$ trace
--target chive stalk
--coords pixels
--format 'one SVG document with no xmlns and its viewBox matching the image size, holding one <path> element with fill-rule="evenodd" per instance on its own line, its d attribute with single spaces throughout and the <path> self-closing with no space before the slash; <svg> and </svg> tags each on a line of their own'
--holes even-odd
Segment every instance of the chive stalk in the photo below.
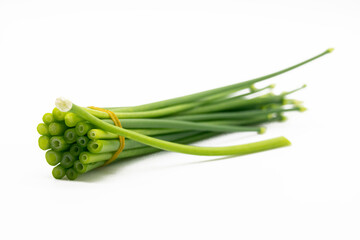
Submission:
<svg viewBox="0 0 360 240">
<path fill-rule="evenodd" d="M 71 127 L 75 127 L 77 123 L 81 122 L 82 121 L 84 120 L 75 114 L 71 113 L 67 113 L 65 116 L 65 122 L 66 126 Z"/>
<path fill-rule="evenodd" d="M 257 98 L 247 99 L 228 99 L 227 101 L 221 102 L 220 103 L 208 106 L 201 107 L 194 109 L 188 111 L 184 113 L 185 115 L 192 114 L 198 114 L 215 112 L 234 109 L 247 109 L 255 107 L 261 105 L 276 103 L 282 103 L 284 99 L 284 95 L 277 95 L 278 96 L 255 97 Z"/>
<path fill-rule="evenodd" d="M 85 136 L 81 136 L 79 137 L 78 137 L 76 141 L 79 146 L 85 148 L 87 145 L 89 141 L 89 138 Z"/>
<path fill-rule="evenodd" d="M 47 151 L 45 155 L 46 161 L 47 161 L 49 165 L 54 166 L 56 166 L 59 162 L 60 164 L 60 162 L 62 158 L 62 152 L 57 152 L 53 150 L 48 150 L 50 151 Z"/>
<path fill-rule="evenodd" d="M 189 121 L 204 121 L 208 120 L 227 119 L 241 119 L 258 116 L 259 115 L 275 113 L 281 112 L 298 111 L 302 111 L 305 109 L 304 108 L 300 106 L 296 106 L 291 108 L 285 109 L 281 107 L 277 106 L 275 108 L 267 109 L 247 110 L 243 111 L 229 112 L 224 112 L 206 113 L 202 114 L 186 115 L 173 116 L 169 117 L 171 119 Z"/>
<path fill-rule="evenodd" d="M 66 100 L 61 99 L 57 99 L 56 104 L 59 109 L 63 111 L 70 111 L 75 114 L 88 121 L 94 125 L 103 129 L 106 131 L 143 143 L 147 145 L 165 150 L 170 151 L 188 154 L 199 155 L 213 156 L 236 155 L 240 155 L 253 153 L 290 145 L 290 142 L 284 137 L 279 137 L 257 142 L 247 144 L 224 147 L 201 147 L 189 146 L 170 142 L 146 136 L 133 131 L 117 127 L 107 123 L 92 115 L 82 108 Z"/>
<path fill-rule="evenodd" d="M 93 140 L 96 139 L 114 139 L 118 138 L 118 135 L 108 132 L 105 131 L 101 129 L 92 129 L 87 133 L 88 138 Z"/>
<path fill-rule="evenodd" d="M 93 153 L 115 152 L 120 146 L 120 144 L 119 140 L 92 140 L 87 144 L 87 149 L 92 153 Z M 183 132 L 179 133 L 162 135 L 156 137 L 156 138 L 169 141 L 172 141 L 186 137 L 198 134 L 200 132 L 192 131 L 186 131 L 188 132 Z M 123 150 L 125 150 L 137 148 L 147 146 L 143 144 L 129 139 L 128 138 L 125 142 L 125 146 Z"/>
<path fill-rule="evenodd" d="M 82 152 L 84 148 L 79 146 L 77 143 L 73 143 L 75 144 L 72 144 L 69 150 L 70 153 L 75 157 L 79 156 L 81 152 Z"/>
<path fill-rule="evenodd" d="M 38 144 L 40 148 L 40 149 L 45 150 L 49 149 L 50 147 L 50 138 L 47 136 L 40 136 L 38 140 Z"/>
<path fill-rule="evenodd" d="M 78 173 L 82 174 L 90 171 L 103 165 L 104 165 L 105 161 L 103 161 L 87 164 L 83 164 L 78 160 L 74 162 L 74 168 Z"/>
<path fill-rule="evenodd" d="M 64 133 L 64 138 L 66 142 L 70 144 L 76 142 L 77 138 L 77 134 L 76 133 L 75 128 L 71 128 L 67 129 Z"/>
<path fill-rule="evenodd" d="M 185 96 L 175 98 L 151 103 L 138 106 L 134 107 L 122 108 L 122 110 L 133 111 L 147 111 L 166 107 L 178 104 L 196 101 L 199 99 L 226 91 L 231 90 L 239 90 L 247 88 L 256 83 L 282 74 L 297 68 L 308 63 L 313 61 L 333 51 L 334 49 L 330 48 L 325 51 L 311 58 L 299 63 L 292 66 L 276 72 L 263 76 L 246 81 L 214 89 L 192 94 Z"/>
<path fill-rule="evenodd" d="M 49 131 L 48 126 L 44 123 L 39 123 L 37 127 L 37 130 L 40 135 L 49 135 Z"/>
<path fill-rule="evenodd" d="M 217 103 L 224 102 L 228 100 L 229 99 L 234 99 L 232 100 L 239 99 L 245 99 L 245 97 L 250 96 L 256 93 L 269 89 L 273 89 L 275 86 L 276 85 L 272 84 L 265 87 L 257 89 L 252 85 L 250 86 L 249 91 L 248 93 L 243 94 L 239 95 L 229 98 L 222 99 L 216 102 Z"/>
<path fill-rule="evenodd" d="M 67 127 L 64 123 L 60 122 L 53 122 L 49 124 L 49 133 L 53 136 L 58 136 L 63 135 L 67 128 Z"/>
<path fill-rule="evenodd" d="M 53 122 L 55 121 L 55 120 L 52 114 L 50 113 L 46 113 L 44 114 L 42 119 L 44 123 L 48 125 Z"/>
<path fill-rule="evenodd" d="M 132 131 L 133 131 L 140 134 L 151 136 L 155 136 L 159 135 L 172 133 L 176 133 L 184 131 L 183 129 L 132 129 Z"/>
<path fill-rule="evenodd" d="M 54 136 L 50 138 L 50 144 L 51 148 L 55 151 L 63 151 L 67 150 L 70 146 L 65 140 L 63 136 Z"/>
<path fill-rule="evenodd" d="M 52 171 L 52 174 L 55 179 L 62 179 L 64 177 L 66 173 L 66 169 L 63 167 L 59 165 L 55 167 L 54 167 Z"/>
<path fill-rule="evenodd" d="M 151 136 L 158 135 L 173 133 L 175 133 L 185 131 L 181 129 L 132 129 L 132 131 L 145 135 Z M 108 132 L 105 131 L 101 129 L 93 129 L 89 131 L 87 135 L 89 138 L 93 140 L 98 139 L 117 139 L 119 138 L 118 135 Z"/>
<path fill-rule="evenodd" d="M 61 111 L 57 108 L 54 108 L 52 112 L 52 114 L 55 120 L 61 122 L 59 121 L 64 121 L 65 119 L 65 115 L 67 114 Z"/>
<path fill-rule="evenodd" d="M 98 153 L 111 152 L 115 152 L 120 146 L 120 141 L 118 140 L 92 140 L 88 142 L 87 148 L 88 150 L 93 153 Z"/>
<path fill-rule="evenodd" d="M 78 177 L 78 173 L 75 169 L 71 168 L 70 168 L 66 170 L 66 175 L 69 180 L 74 180 Z"/>
<path fill-rule="evenodd" d="M 177 141 L 184 138 L 193 136 L 199 134 L 199 132 L 197 131 L 186 131 L 182 132 L 169 134 L 157 135 L 156 138 L 168 141 Z M 139 142 L 131 140 L 132 139 L 127 139 L 126 142 L 124 150 L 134 149 L 137 148 L 147 146 Z"/>
<path fill-rule="evenodd" d="M 62 166 L 67 169 L 68 168 L 72 167 L 75 160 L 75 157 L 69 152 L 64 152 L 62 156 L 62 158 L 60 164 Z"/>
<path fill-rule="evenodd" d="M 83 136 L 87 134 L 89 130 L 90 130 L 94 127 L 92 125 L 84 121 L 80 121 L 82 122 L 77 123 L 75 129 L 77 135 L 79 136 Z"/>
<path fill-rule="evenodd" d="M 84 173 L 101 166 L 104 165 L 105 161 L 101 161 L 100 158 L 107 159 L 104 155 L 111 155 L 109 154 L 93 154 L 84 152 L 84 156 L 87 156 L 81 160 L 74 162 L 74 168 L 80 173 Z M 151 147 L 142 147 L 142 148 L 126 150 L 121 153 L 116 160 L 122 159 L 139 156 L 145 155 L 161 151 L 160 149 Z M 214 136 L 219 135 L 219 133 L 199 133 L 201 134 L 191 136 L 176 140 L 176 142 L 186 144 L 206 139 L 210 138 Z"/>
<path fill-rule="evenodd" d="M 160 109 L 138 112 L 114 112 L 118 118 L 151 118 L 162 117 L 177 113 L 197 107 L 200 103 L 185 103 Z M 85 108 L 88 112 L 95 116 L 99 118 L 106 119 L 110 117 L 107 113 L 92 109 L 88 108 Z"/>
<path fill-rule="evenodd" d="M 260 131 L 259 127 L 238 127 L 222 125 L 214 125 L 203 123 L 197 123 L 177 120 L 157 119 L 121 119 L 121 123 L 124 128 L 129 129 L 143 127 L 148 129 L 155 128 L 165 128 L 178 129 L 189 130 L 202 131 L 225 132 L 232 132 L 255 131 Z M 113 121 L 106 121 L 105 119 L 104 123 L 105 122 L 109 124 L 114 125 Z"/>
<path fill-rule="evenodd" d="M 88 121 L 92 124 L 105 130 L 106 131 L 143 143 L 147 145 L 165 150 L 188 154 L 199 155 L 213 156 L 236 155 L 241 155 L 253 153 L 290 145 L 290 142 L 284 137 L 279 137 L 262 141 L 247 144 L 224 147 L 201 147 L 189 146 L 170 142 L 154 138 L 134 132 L 130 130 L 117 127 L 107 123 L 92 115 L 82 108 L 66 100 L 61 99 L 57 99 L 56 103 L 58 108 L 64 111 L 70 111 L 75 114 Z"/>
</svg>

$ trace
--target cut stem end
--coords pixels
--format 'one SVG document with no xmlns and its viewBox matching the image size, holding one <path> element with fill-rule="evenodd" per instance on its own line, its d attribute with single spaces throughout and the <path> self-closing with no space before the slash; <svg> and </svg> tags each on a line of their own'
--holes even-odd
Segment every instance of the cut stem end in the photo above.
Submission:
<svg viewBox="0 0 360 240">
<path fill-rule="evenodd" d="M 72 106 L 72 102 L 64 98 L 60 97 L 56 99 L 55 104 L 58 109 L 62 112 L 67 112 L 71 110 Z"/>
</svg>

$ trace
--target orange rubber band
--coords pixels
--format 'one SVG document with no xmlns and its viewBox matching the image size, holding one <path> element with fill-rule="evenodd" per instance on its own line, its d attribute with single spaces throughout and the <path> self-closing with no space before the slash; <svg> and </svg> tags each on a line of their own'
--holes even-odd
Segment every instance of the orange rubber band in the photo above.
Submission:
<svg viewBox="0 0 360 240">
<path fill-rule="evenodd" d="M 119 136 L 120 145 L 119 148 L 113 155 L 110 159 L 105 162 L 103 166 L 107 165 L 116 160 L 119 155 L 123 150 L 125 146 L 125 137 L 123 136 Z M 116 126 L 122 128 L 121 122 L 120 121 L 117 117 L 115 113 L 109 110 L 104 109 L 92 106 L 91 106 L 87 108 L 89 108 L 107 113 L 110 117 Z"/>
</svg>

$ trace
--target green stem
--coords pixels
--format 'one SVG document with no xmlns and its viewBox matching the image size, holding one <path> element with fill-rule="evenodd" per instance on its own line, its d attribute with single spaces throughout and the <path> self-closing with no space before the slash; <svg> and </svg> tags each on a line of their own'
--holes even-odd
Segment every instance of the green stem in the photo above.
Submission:
<svg viewBox="0 0 360 240">
<path fill-rule="evenodd" d="M 306 84 L 304 84 L 304 85 L 300 87 L 290 91 L 282 93 L 283 96 L 287 96 L 288 95 L 296 92 L 305 88 L 306 88 Z"/>
<path fill-rule="evenodd" d="M 54 108 L 52 112 L 53 116 L 56 121 L 64 121 L 66 113 L 62 112 L 57 108 Z"/>
<path fill-rule="evenodd" d="M 271 89 L 274 88 L 274 84 L 271 84 L 271 85 L 261 88 L 257 89 L 253 87 L 254 88 L 250 88 L 250 92 L 236 96 L 229 98 L 222 99 L 216 102 L 217 103 L 225 102 L 226 101 L 230 99 L 234 100 L 237 99 L 243 99 L 247 96 L 260 92 L 267 89 Z"/>
<path fill-rule="evenodd" d="M 272 120 L 272 115 L 270 114 L 262 114 L 264 115 L 260 115 L 250 118 L 243 119 L 237 120 L 216 120 L 208 121 L 209 124 L 216 124 L 223 125 L 221 124 L 234 125 L 252 125 L 260 123 L 265 123 Z M 263 127 L 261 127 L 261 129 L 259 133 L 263 133 L 265 132 L 265 128 Z"/>
<path fill-rule="evenodd" d="M 123 118 L 152 118 L 161 117 L 181 112 L 191 109 L 200 105 L 202 105 L 196 102 L 194 103 L 189 103 L 172 106 L 156 110 L 145 111 L 133 112 L 114 112 L 118 118 L 122 119 Z M 108 114 L 104 112 L 87 108 L 85 108 L 86 111 L 99 118 L 104 119 L 108 119 L 110 118 Z"/>
<path fill-rule="evenodd" d="M 47 125 L 44 123 L 39 123 L 37 127 L 37 130 L 40 135 L 49 135 L 49 132 L 48 125 Z"/>
<path fill-rule="evenodd" d="M 45 155 L 46 161 L 47 161 L 49 165 L 54 166 L 56 166 L 59 162 L 60 164 L 60 162 L 62 158 L 62 152 L 57 152 L 53 150 L 48 150 L 50 151 L 47 151 Z"/>
<path fill-rule="evenodd" d="M 83 136 L 87 134 L 89 130 L 90 130 L 94 127 L 92 125 L 84 121 L 77 123 L 77 124 L 75 128 L 76 134 L 79 136 Z"/>
<path fill-rule="evenodd" d="M 91 166 L 92 164 L 96 164 L 99 166 L 103 165 L 107 159 L 108 160 L 113 154 L 114 153 L 106 153 L 96 154 L 87 152 L 83 152 L 80 156 L 80 162 L 85 166 Z M 121 153 L 116 160 L 132 157 L 139 156 L 151 153 L 153 153 L 161 151 L 161 149 L 150 147 L 146 146 L 148 147 L 143 147 L 139 148 L 126 150 L 122 152 Z M 221 134 L 219 133 L 201 133 L 194 135 L 175 140 L 178 143 L 184 143 L 182 144 L 190 143 L 206 139 Z M 100 164 L 97 163 L 102 163 Z"/>
<path fill-rule="evenodd" d="M 123 127 L 127 129 L 138 128 L 144 128 L 148 129 L 155 128 L 163 128 L 176 129 L 189 130 L 202 131 L 225 132 L 236 132 L 251 131 L 255 131 L 259 132 L 261 128 L 255 127 L 240 127 L 221 125 L 214 125 L 203 123 L 196 123 L 184 121 L 177 120 L 157 119 L 121 119 L 122 128 Z M 113 121 L 108 121 L 104 121 L 109 124 L 114 125 Z"/>
<path fill-rule="evenodd" d="M 81 136 L 77 138 L 77 141 L 76 141 L 79 146 L 85 148 L 87 145 L 89 141 L 89 138 L 85 136 Z"/>
<path fill-rule="evenodd" d="M 67 127 L 64 123 L 60 122 L 52 122 L 51 124 L 50 122 L 48 129 L 49 129 L 49 133 L 53 136 L 58 136 L 63 135 L 67 128 Z"/>
<path fill-rule="evenodd" d="M 158 135 L 173 133 L 181 132 L 185 130 L 179 129 L 132 129 L 132 131 L 145 135 L 151 136 Z M 88 132 L 88 137 L 93 140 L 98 139 L 118 139 L 118 135 L 108 132 L 105 131 L 101 129 L 93 129 Z"/>
<path fill-rule="evenodd" d="M 91 129 L 88 133 L 87 135 L 89 139 L 93 140 L 100 139 L 117 139 L 119 138 L 118 135 L 108 132 L 105 131 L 101 129 Z"/>
<path fill-rule="evenodd" d="M 279 110 L 278 111 L 274 110 L 273 111 L 267 110 L 257 110 L 252 113 L 254 111 L 247 111 L 250 113 L 244 115 L 243 117 L 239 116 L 239 120 L 236 115 L 242 112 L 226 113 L 219 113 L 219 115 L 215 114 L 194 115 L 194 119 L 203 120 L 201 121 L 208 120 L 200 123 L 210 124 L 231 125 L 242 125 L 246 126 L 251 124 L 255 124 L 269 121 L 267 116 L 272 113 L 290 111 L 294 111 L 298 109 L 296 108 L 293 109 Z M 173 134 L 185 131 L 181 129 L 130 129 L 133 131 L 144 135 L 151 136 L 156 136 L 158 139 L 158 135 Z M 107 132 L 101 129 L 91 129 L 88 133 L 88 137 L 93 140 L 101 139 L 103 140 L 118 139 L 118 135 L 113 133 Z M 222 119 L 221 114 L 225 114 L 224 120 L 217 121 L 215 120 Z M 236 119 L 236 121 L 228 121 L 228 119 Z M 260 126 L 260 133 L 263 130 Z M 187 115 L 186 117 L 190 117 L 193 115 Z M 190 118 L 185 120 L 191 120 Z"/>
<path fill-rule="evenodd" d="M 185 130 L 181 129 L 164 129 L 160 128 L 162 129 L 132 129 L 132 131 L 133 131 L 140 134 L 150 136 L 155 136 L 164 134 L 175 133 L 182 132 Z"/>
<path fill-rule="evenodd" d="M 53 122 L 55 121 L 55 120 L 52 114 L 50 113 L 46 113 L 44 114 L 42 119 L 44 123 L 48 125 Z"/>
<path fill-rule="evenodd" d="M 71 168 L 70 168 L 66 170 L 66 175 L 69 180 L 75 180 L 78 176 L 79 175 L 77 171 L 75 169 Z"/>
<path fill-rule="evenodd" d="M 195 101 L 199 99 L 226 91 L 233 90 L 239 90 L 244 89 L 255 83 L 277 76 L 299 67 L 308 63 L 329 53 L 333 51 L 333 49 L 328 49 L 320 54 L 316 56 L 299 63 L 292 66 L 276 72 L 260 77 L 252 79 L 247 81 L 234 84 L 201 92 L 171 99 L 161 101 L 148 104 L 140 105 L 141 106 L 129 107 L 122 110 L 128 110 L 135 111 L 147 111 L 166 107 L 178 104 L 186 103 Z"/>
<path fill-rule="evenodd" d="M 82 152 L 84 148 L 79 146 L 77 143 L 73 143 L 75 144 L 71 145 L 69 152 L 75 157 L 79 156 L 81 152 Z"/>
<path fill-rule="evenodd" d="M 185 131 L 181 132 L 161 135 L 156 136 L 157 140 L 158 139 L 169 141 L 176 141 L 180 139 L 193 136 L 199 134 L 199 132 L 197 131 Z M 130 139 L 126 139 L 125 147 L 124 150 L 134 149 L 137 148 L 144 147 L 147 146 L 141 143 Z"/>
<path fill-rule="evenodd" d="M 53 150 L 56 151 L 60 152 L 61 151 L 67 150 L 70 146 L 65 140 L 64 137 L 60 136 L 54 136 L 50 138 L 50 145 Z"/>
<path fill-rule="evenodd" d="M 188 106 L 195 107 L 200 105 L 204 105 L 213 102 L 215 102 L 228 97 L 231 94 L 238 91 L 239 90 L 233 89 L 230 90 L 211 95 L 192 103 L 192 104 Z M 139 112 L 139 110 L 133 110 L 133 107 L 111 107 L 109 108 L 104 108 L 115 112 L 123 113 L 128 112 Z M 150 111 L 148 110 L 143 110 L 146 111 Z M 178 105 L 182 105 L 181 103 Z"/>
<path fill-rule="evenodd" d="M 120 143 L 119 140 L 93 140 L 88 143 L 87 147 L 90 153 L 96 153 L 115 152 L 120 147 Z M 199 134 L 199 132 L 189 131 L 185 132 L 183 132 L 172 134 L 161 135 L 156 137 L 156 138 L 168 141 L 172 141 L 186 137 L 194 135 Z M 147 146 L 143 144 L 129 139 L 126 139 L 125 144 L 125 146 L 123 150 L 138 148 Z"/>
<path fill-rule="evenodd" d="M 304 108 L 299 106 L 298 106 L 287 109 L 282 108 L 278 108 L 280 107 L 274 109 L 260 110 L 248 110 L 244 111 L 228 112 L 207 113 L 203 114 L 185 115 L 178 116 L 174 116 L 168 117 L 171 119 L 187 121 L 202 121 L 213 120 L 224 119 L 222 120 L 229 119 L 240 119 L 258 116 L 259 115 L 267 114 L 284 112 L 293 111 L 300 111 Z"/>
<path fill-rule="evenodd" d="M 69 152 L 64 152 L 62 156 L 62 158 L 60 164 L 62 166 L 65 168 L 69 168 L 72 167 L 75 160 L 75 157 Z"/>
<path fill-rule="evenodd" d="M 74 168 L 78 173 L 82 174 L 90 171 L 103 165 L 104 165 L 105 161 L 97 162 L 89 164 L 83 164 L 78 160 L 74 162 Z"/>
<path fill-rule="evenodd" d="M 65 116 L 65 124 L 69 127 L 75 127 L 77 123 L 81 122 L 82 120 L 83 122 L 83 119 L 76 115 L 71 113 L 67 113 Z"/>
<path fill-rule="evenodd" d="M 253 153 L 290 145 L 290 142 L 284 137 L 279 137 L 258 142 L 240 145 L 224 147 L 202 147 L 190 146 L 169 142 L 144 135 L 135 132 L 127 129 L 117 127 L 107 123 L 92 115 L 84 109 L 76 105 L 58 98 L 57 103 L 59 109 L 68 110 L 86 120 L 92 124 L 106 131 L 143 143 L 147 145 L 165 150 L 188 154 L 213 156 L 236 155 L 240 155 Z"/>
<path fill-rule="evenodd" d="M 47 136 L 40 136 L 38 140 L 38 144 L 40 148 L 40 149 L 45 150 L 49 149 L 50 147 L 50 138 Z"/>
<path fill-rule="evenodd" d="M 77 134 L 76 133 L 75 128 L 69 128 L 71 129 L 67 129 L 64 133 L 64 138 L 66 142 L 70 144 L 76 142 L 77 138 Z"/>
<path fill-rule="evenodd" d="M 57 179 L 61 179 L 65 176 L 66 172 L 66 169 L 63 167 L 59 165 L 55 167 L 54 167 L 52 171 L 52 173 L 53 177 Z"/>
<path fill-rule="evenodd" d="M 185 115 L 189 115 L 207 113 L 215 112 L 234 109 L 246 109 L 251 108 L 255 106 L 263 105 L 271 103 L 282 103 L 285 96 L 281 95 L 273 96 L 262 96 L 250 99 L 231 99 L 231 98 L 226 101 L 220 103 L 207 106 L 199 107 L 195 109 L 190 110 L 183 113 Z"/>
</svg>

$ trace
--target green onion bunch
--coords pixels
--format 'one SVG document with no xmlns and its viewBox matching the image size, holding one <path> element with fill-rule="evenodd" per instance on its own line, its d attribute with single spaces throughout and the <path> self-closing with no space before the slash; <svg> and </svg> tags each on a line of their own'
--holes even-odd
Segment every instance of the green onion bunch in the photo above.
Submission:
<svg viewBox="0 0 360 240">
<path fill-rule="evenodd" d="M 46 152 L 45 157 L 48 164 L 53 166 L 52 174 L 57 180 L 66 177 L 70 180 L 75 180 L 78 176 L 108 164 L 108 161 L 120 147 L 119 135 L 125 137 L 125 147 L 115 160 L 118 160 L 150 154 L 163 150 L 188 154 L 214 156 L 243 155 L 291 145 L 285 137 L 278 137 L 266 140 L 239 145 L 223 147 L 201 147 L 189 145 L 197 141 L 208 139 L 221 134 L 236 132 L 256 132 L 260 134 L 265 132 L 265 124 L 276 121 L 286 121 L 284 113 L 294 111 L 301 112 L 305 110 L 300 101 L 288 98 L 290 94 L 304 88 L 305 86 L 276 95 L 272 91 L 275 85 L 270 85 L 256 89 L 255 84 L 294 69 L 314 60 L 334 50 L 330 48 L 324 52 L 312 58 L 280 71 L 254 79 L 185 96 L 132 107 L 108 107 L 103 109 L 112 111 L 120 120 L 122 128 L 115 126 L 108 113 L 90 108 L 78 106 L 68 100 L 60 98 L 56 99 L 56 106 L 51 113 L 45 113 L 42 118 L 43 122 L 37 125 L 37 131 L 41 135 L 38 140 L 39 147 Z"/>
</svg>

